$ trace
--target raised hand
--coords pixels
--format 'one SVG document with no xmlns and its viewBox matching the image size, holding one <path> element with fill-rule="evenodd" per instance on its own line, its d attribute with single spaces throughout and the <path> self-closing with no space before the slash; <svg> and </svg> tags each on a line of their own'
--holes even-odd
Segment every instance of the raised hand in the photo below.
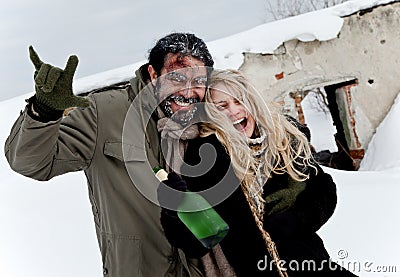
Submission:
<svg viewBox="0 0 400 277">
<path fill-rule="evenodd" d="M 73 94 L 72 85 L 73 79 L 78 63 L 78 58 L 74 55 L 70 56 L 64 70 L 42 62 L 38 55 L 31 45 L 29 48 L 30 58 L 35 68 L 34 78 L 35 82 L 36 97 L 36 101 L 39 106 L 41 106 L 41 110 L 46 110 L 50 109 L 57 110 L 64 110 L 71 107 L 88 107 L 89 103 L 87 99 L 83 97 L 78 97 Z"/>
</svg>

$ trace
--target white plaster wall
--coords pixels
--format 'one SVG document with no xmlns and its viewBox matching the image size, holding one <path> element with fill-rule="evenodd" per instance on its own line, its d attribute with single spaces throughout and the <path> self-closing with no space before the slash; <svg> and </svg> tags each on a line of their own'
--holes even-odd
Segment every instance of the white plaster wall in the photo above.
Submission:
<svg viewBox="0 0 400 277">
<path fill-rule="evenodd" d="M 277 49 L 274 54 L 245 53 L 244 62 L 240 68 L 250 79 L 267 100 L 281 101 L 287 93 L 297 90 L 304 90 L 354 79 L 358 79 L 359 85 L 351 89 L 352 106 L 356 122 L 356 130 L 363 148 L 366 148 L 376 128 L 386 115 L 400 90 L 400 2 L 391 4 L 377 7 L 371 11 L 362 15 L 358 13 L 345 17 L 343 26 L 338 38 L 326 41 L 301 42 L 297 40 L 287 41 Z M 274 75 L 284 72 L 284 79 L 277 80 Z M 373 79 L 373 85 L 367 82 Z"/>
</svg>

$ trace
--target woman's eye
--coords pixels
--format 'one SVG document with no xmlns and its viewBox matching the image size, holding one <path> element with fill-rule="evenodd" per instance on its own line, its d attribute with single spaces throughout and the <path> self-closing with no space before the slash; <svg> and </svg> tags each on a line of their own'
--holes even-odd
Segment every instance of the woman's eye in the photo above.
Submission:
<svg viewBox="0 0 400 277">
<path fill-rule="evenodd" d="M 226 105 L 218 105 L 216 106 L 218 110 L 222 110 L 226 109 Z"/>
</svg>

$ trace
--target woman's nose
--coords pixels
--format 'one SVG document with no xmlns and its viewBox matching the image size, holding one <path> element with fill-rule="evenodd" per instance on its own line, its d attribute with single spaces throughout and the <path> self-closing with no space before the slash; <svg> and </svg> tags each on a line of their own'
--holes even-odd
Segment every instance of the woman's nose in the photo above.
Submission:
<svg viewBox="0 0 400 277">
<path fill-rule="evenodd" d="M 241 110 L 239 105 L 231 104 L 228 109 L 230 113 L 230 115 L 234 116 L 240 113 L 240 109 Z"/>
</svg>

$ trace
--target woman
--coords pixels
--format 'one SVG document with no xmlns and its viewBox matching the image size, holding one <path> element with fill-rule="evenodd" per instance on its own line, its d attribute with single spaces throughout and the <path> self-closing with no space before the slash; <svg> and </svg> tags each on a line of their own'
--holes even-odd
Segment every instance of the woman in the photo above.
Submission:
<svg viewBox="0 0 400 277">
<path fill-rule="evenodd" d="M 322 241 L 315 232 L 333 215 L 337 199 L 335 185 L 331 177 L 327 174 L 313 161 L 308 141 L 305 135 L 291 122 L 278 112 L 267 107 L 262 99 L 241 73 L 231 70 L 214 72 L 211 77 L 210 88 L 206 95 L 205 109 L 210 123 L 202 123 L 200 129 L 200 137 L 189 142 L 185 156 L 185 162 L 192 166 L 201 164 L 200 148 L 206 144 L 211 144 L 216 152 L 216 160 L 212 168 L 203 175 L 193 177 L 187 176 L 182 168 L 183 180 L 176 175 L 170 175 L 166 185 L 182 190 L 202 191 L 213 187 L 221 182 L 224 186 L 232 188 L 231 195 L 213 207 L 230 226 L 228 234 L 220 243 L 220 248 L 237 276 L 287 276 L 340 276 L 355 276 L 332 263 Z M 182 249 L 188 256 L 201 257 L 209 252 L 191 234 L 179 220 L 173 212 L 163 209 L 161 221 L 167 237 L 172 244 Z M 230 165 L 233 169 L 234 178 L 226 178 Z"/>
</svg>

